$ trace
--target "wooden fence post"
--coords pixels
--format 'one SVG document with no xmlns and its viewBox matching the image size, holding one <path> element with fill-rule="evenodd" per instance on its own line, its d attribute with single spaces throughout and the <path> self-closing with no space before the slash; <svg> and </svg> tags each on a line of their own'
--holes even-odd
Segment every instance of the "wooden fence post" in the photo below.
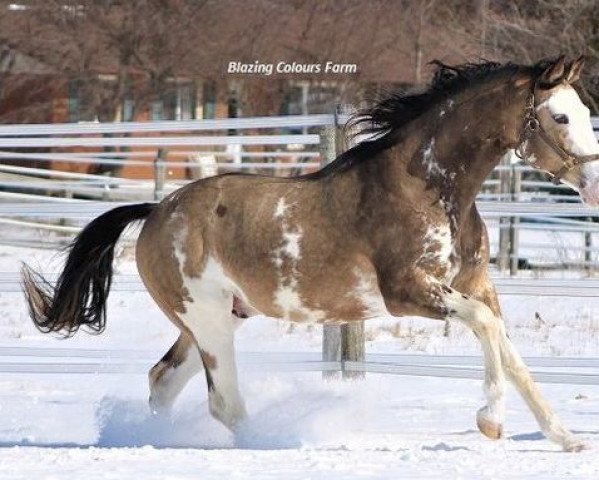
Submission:
<svg viewBox="0 0 599 480">
<path fill-rule="evenodd" d="M 344 361 L 364 361 L 365 355 L 364 322 L 353 322 L 342 326 L 330 325 L 323 325 L 323 333 L 322 356 L 323 361 L 330 361 L 341 362 L 343 379 L 364 377 L 364 372 L 345 371 L 344 366 Z M 344 144 L 344 139 L 340 133 L 337 120 L 338 110 L 335 114 L 335 125 L 323 127 L 320 136 L 320 142 L 321 162 L 323 166 L 333 161 Z M 323 378 L 328 379 L 339 378 L 339 371 L 323 372 Z"/>
<path fill-rule="evenodd" d="M 593 274 L 592 251 L 593 247 L 592 242 L 592 232 L 587 230 L 584 234 L 584 243 L 585 247 L 584 254 L 584 269 L 587 276 L 592 276 Z M 592 218 L 588 216 L 587 221 L 592 223 Z"/>
<path fill-rule="evenodd" d="M 519 229 L 520 217 L 510 217 L 509 241 L 510 275 L 512 276 L 517 275 L 519 267 Z M 517 202 L 520 198 L 522 172 L 514 165 L 512 165 L 511 172 L 511 197 L 512 201 Z"/>
<path fill-rule="evenodd" d="M 498 269 L 502 272 L 507 271 L 510 266 L 510 227 L 511 221 L 509 217 L 499 217 L 499 243 L 496 262 Z M 505 155 L 500 164 L 502 168 L 499 170 L 500 193 L 500 201 L 509 201 L 511 190 L 511 168 L 505 168 L 510 166 L 510 157 Z"/>
<path fill-rule="evenodd" d="M 166 150 L 161 148 L 157 150 L 157 155 L 154 161 L 154 201 L 161 201 L 164 197 L 164 186 L 166 174 Z"/>
</svg>

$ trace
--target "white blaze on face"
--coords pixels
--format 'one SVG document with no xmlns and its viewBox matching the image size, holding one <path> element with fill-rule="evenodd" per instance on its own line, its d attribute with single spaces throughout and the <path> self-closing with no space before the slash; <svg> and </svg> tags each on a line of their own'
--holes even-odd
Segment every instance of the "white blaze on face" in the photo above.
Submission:
<svg viewBox="0 0 599 480">
<path fill-rule="evenodd" d="M 537 107 L 537 111 L 547 108 L 552 116 L 565 115 L 568 117 L 568 123 L 559 126 L 566 131 L 567 149 L 573 153 L 579 155 L 585 155 L 599 152 L 596 138 L 594 133 L 590 119 L 590 109 L 583 104 L 575 90 L 571 87 L 562 87 L 557 89 L 548 99 Z"/>
<path fill-rule="evenodd" d="M 590 118 L 590 110 L 582 102 L 577 93 L 571 86 L 559 88 L 544 102 L 537 107 L 538 112 L 546 108 L 560 131 L 565 132 L 565 149 L 576 155 L 586 155 L 599 153 L 599 147 Z M 581 166 L 581 172 L 582 180 L 580 185 L 569 185 L 580 192 L 584 201 L 595 204 L 599 203 L 599 161 L 594 161 Z M 555 120 L 560 120 L 560 116 L 567 116 L 567 123 L 559 123 Z"/>
</svg>

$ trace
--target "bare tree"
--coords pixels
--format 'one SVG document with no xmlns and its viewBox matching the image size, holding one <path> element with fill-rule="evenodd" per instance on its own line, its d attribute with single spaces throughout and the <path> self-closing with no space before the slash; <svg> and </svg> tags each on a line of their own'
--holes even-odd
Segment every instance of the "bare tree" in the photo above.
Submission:
<svg viewBox="0 0 599 480">
<path fill-rule="evenodd" d="M 595 112 L 599 113 L 597 101 L 599 97 L 599 30 L 599 3 L 595 0 L 573 0 L 565 2 L 558 0 L 537 0 L 533 2 L 514 2 L 506 0 L 478 0 L 478 2 L 456 2 L 466 9 L 477 5 L 479 13 L 471 15 L 448 15 L 446 24 L 456 38 L 462 38 L 465 43 L 473 45 L 479 44 L 479 50 L 484 56 L 494 60 L 532 63 L 544 57 L 554 57 L 560 54 L 566 54 L 573 58 L 584 53 L 588 60 L 580 87 L 585 100 L 589 102 Z"/>
<path fill-rule="evenodd" d="M 428 77 L 427 63 L 436 58 L 451 63 L 486 57 L 493 59 L 532 62 L 545 55 L 586 52 L 592 61 L 583 85 L 584 93 L 590 99 L 599 95 L 599 85 L 593 83 L 592 75 L 599 58 L 597 32 L 599 9 L 595 8 L 597 0 L 510 2 L 506 0 L 458 0 L 450 2 L 410 0 L 255 0 L 244 2 L 235 0 L 22 0 L 20 9 L 7 9 L 13 2 L 0 0 L 0 43 L 7 52 L 15 51 L 46 67 L 47 75 L 54 75 L 53 88 L 66 88 L 67 83 L 81 90 L 86 117 L 107 121 L 118 119 L 123 100 L 131 97 L 137 109 L 143 109 L 173 86 L 172 78 L 199 79 L 218 83 L 221 94 L 237 91 L 237 100 L 245 114 L 278 114 L 281 104 L 290 92 L 290 79 L 321 86 L 334 83 L 339 93 L 337 100 L 355 103 L 377 85 L 423 83 Z M 323 64 L 328 61 L 358 64 L 358 73 L 349 75 L 278 75 L 270 77 L 226 75 L 228 61 L 266 63 L 282 61 Z M 0 77 L 0 90 L 7 91 Z"/>
</svg>

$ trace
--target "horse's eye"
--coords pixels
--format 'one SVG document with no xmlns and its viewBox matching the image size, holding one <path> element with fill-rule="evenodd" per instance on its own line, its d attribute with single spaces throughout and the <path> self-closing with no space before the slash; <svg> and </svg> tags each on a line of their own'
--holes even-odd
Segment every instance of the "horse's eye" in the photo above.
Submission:
<svg viewBox="0 0 599 480">
<path fill-rule="evenodd" d="M 553 117 L 554 121 L 559 124 L 567 124 L 569 123 L 569 119 L 567 115 L 563 114 L 554 114 Z"/>
</svg>

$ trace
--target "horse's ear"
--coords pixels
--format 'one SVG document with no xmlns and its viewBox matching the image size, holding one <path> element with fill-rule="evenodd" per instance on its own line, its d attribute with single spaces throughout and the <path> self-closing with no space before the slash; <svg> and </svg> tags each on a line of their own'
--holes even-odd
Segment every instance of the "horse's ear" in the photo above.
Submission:
<svg viewBox="0 0 599 480">
<path fill-rule="evenodd" d="M 573 83 L 579 80 L 581 72 L 584 66 L 585 61 L 585 57 L 582 55 L 575 59 L 570 66 L 568 73 L 565 80 L 569 83 Z"/>
<path fill-rule="evenodd" d="M 543 72 L 539 78 L 540 85 L 546 88 L 555 86 L 562 82 L 565 76 L 565 55 L 561 55 L 558 59 Z"/>
</svg>

